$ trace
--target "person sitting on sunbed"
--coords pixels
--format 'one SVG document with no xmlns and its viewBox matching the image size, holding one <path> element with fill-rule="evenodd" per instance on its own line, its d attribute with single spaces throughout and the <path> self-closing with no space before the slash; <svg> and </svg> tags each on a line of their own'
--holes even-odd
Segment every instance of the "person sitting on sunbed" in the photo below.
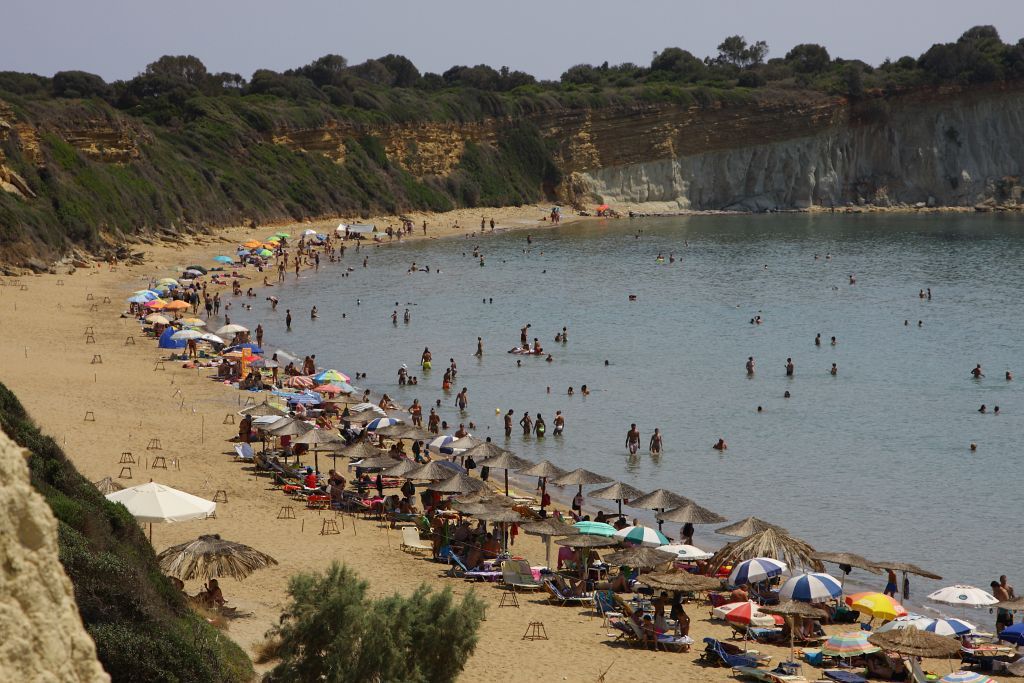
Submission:
<svg viewBox="0 0 1024 683">
<path fill-rule="evenodd" d="M 730 602 L 744 602 L 749 599 L 749 595 L 747 591 L 745 586 L 739 586 L 731 592 L 730 595 Z"/>
<path fill-rule="evenodd" d="M 204 586 L 204 590 L 197 596 L 206 607 L 223 607 L 226 601 L 220 588 L 217 579 L 210 579 L 208 583 Z"/>
</svg>

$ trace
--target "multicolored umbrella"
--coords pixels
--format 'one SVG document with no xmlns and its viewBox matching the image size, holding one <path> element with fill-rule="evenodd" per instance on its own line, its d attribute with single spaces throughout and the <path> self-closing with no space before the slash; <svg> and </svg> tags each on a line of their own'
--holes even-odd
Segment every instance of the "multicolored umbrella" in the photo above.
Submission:
<svg viewBox="0 0 1024 683">
<path fill-rule="evenodd" d="M 877 652 L 881 649 L 868 642 L 868 633 L 863 631 L 856 631 L 837 634 L 829 637 L 823 645 L 821 651 L 823 655 L 848 658 Z"/>
<path fill-rule="evenodd" d="M 610 538 L 615 536 L 616 530 L 613 526 L 602 522 L 586 521 L 581 521 L 572 525 L 581 534 L 601 536 Z"/>
<path fill-rule="evenodd" d="M 843 589 L 840 581 L 825 573 L 805 573 L 791 578 L 784 583 L 779 592 L 779 601 L 791 600 L 814 603 L 824 602 L 836 598 L 841 595 Z"/>
<path fill-rule="evenodd" d="M 165 308 L 168 303 L 161 299 L 154 299 L 149 301 L 144 304 L 146 308 L 153 310 L 161 310 Z"/>
<path fill-rule="evenodd" d="M 168 302 L 164 307 L 165 310 L 184 310 L 190 307 L 187 302 L 179 300 Z"/>
<path fill-rule="evenodd" d="M 341 393 L 341 388 L 335 385 L 331 384 L 325 384 L 316 387 L 315 386 L 313 390 L 320 393 L 331 395 L 336 395 Z"/>
<path fill-rule="evenodd" d="M 321 372 L 313 376 L 314 380 L 319 383 L 340 382 L 350 382 L 351 378 L 348 376 L 333 369 L 329 369 Z"/>
<path fill-rule="evenodd" d="M 938 683 L 996 683 L 995 679 L 989 676 L 977 672 L 960 670 L 942 677 Z"/>
<path fill-rule="evenodd" d="M 183 326 L 194 327 L 205 327 L 207 323 L 201 319 L 193 317 L 188 318 L 183 318 L 177 322 Z"/>
<path fill-rule="evenodd" d="M 907 610 L 897 601 L 893 598 L 884 594 L 876 592 L 860 592 L 846 596 L 845 600 L 848 605 L 855 610 L 883 620 L 891 620 L 908 614 Z"/>
<path fill-rule="evenodd" d="M 198 339 L 202 336 L 203 333 L 192 329 L 184 329 L 172 334 L 170 338 L 176 341 Z"/>
<path fill-rule="evenodd" d="M 659 531 L 645 526 L 630 526 L 614 532 L 614 537 L 621 541 L 646 547 L 652 547 L 656 548 L 668 543 L 667 537 Z"/>
<path fill-rule="evenodd" d="M 756 583 L 779 575 L 788 568 L 784 562 L 771 558 L 760 557 L 740 562 L 735 566 L 729 576 L 729 583 L 734 586 Z"/>
</svg>

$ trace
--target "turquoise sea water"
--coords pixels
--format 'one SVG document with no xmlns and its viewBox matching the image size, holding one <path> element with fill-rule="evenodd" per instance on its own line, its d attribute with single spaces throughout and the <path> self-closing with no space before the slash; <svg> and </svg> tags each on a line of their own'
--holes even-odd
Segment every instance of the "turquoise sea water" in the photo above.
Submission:
<svg viewBox="0 0 1024 683">
<path fill-rule="evenodd" d="M 911 561 L 946 576 L 943 582 L 914 581 L 915 599 L 943 585 L 964 581 L 984 588 L 1002 572 L 1024 582 L 1021 542 L 1024 405 L 1024 227 L 1017 217 L 990 215 L 792 215 L 623 220 L 572 225 L 549 231 L 519 232 L 350 250 L 341 264 L 323 263 L 319 272 L 274 288 L 282 303 L 274 314 L 261 298 L 250 313 L 234 308 L 232 321 L 266 328 L 267 347 L 317 355 L 318 365 L 369 374 L 362 383 L 407 405 L 415 397 L 428 406 L 442 398 L 441 416 L 454 428 L 463 421 L 530 460 L 546 458 L 566 468 L 585 467 L 646 490 L 664 486 L 735 520 L 752 514 L 784 526 L 822 551 L 853 551 L 873 559 Z M 524 439 L 517 428 L 507 444 L 495 409 L 544 414 L 550 430 L 546 439 Z M 449 357 L 459 364 L 455 389 L 468 386 L 470 406 L 462 417 L 440 384 Z M 526 323 L 555 361 L 508 355 Z M 643 449 L 633 458 L 624 449 L 625 433 L 633 421 L 641 430 Z M 665 452 L 653 458 L 645 448 L 655 426 L 664 433 Z M 418 387 L 398 387 L 397 370 L 403 362 L 421 379 Z M 698 527 L 697 545 L 712 546 L 731 539 L 712 533 L 713 527 Z M 556 409 L 567 417 L 565 436 L 549 435 Z M 421 372 L 417 362 L 425 346 L 434 353 L 434 371 Z M 564 324 L 570 332 L 568 345 L 552 341 Z M 730 445 L 725 455 L 710 448 L 720 436 Z M 283 328 L 286 307 L 295 315 L 291 334 Z M 987 377 L 976 382 L 969 371 L 980 362 Z M 758 369 L 748 378 L 743 365 L 753 355 Z M 478 335 L 484 338 L 483 359 L 473 357 Z M 795 377 L 785 377 L 786 357 L 795 360 Z M 859 572 L 859 577 L 880 588 L 885 580 Z M 471 253 L 478 244 L 486 259 L 482 268 Z M 412 261 L 432 272 L 406 274 Z M 931 287 L 932 300 L 919 299 L 919 289 Z M 308 318 L 313 303 L 319 307 L 320 320 Z M 408 325 L 400 321 L 406 306 L 413 317 Z M 982 403 L 1001 414 L 978 414 Z M 398 301 L 399 324 L 390 322 Z"/>
</svg>

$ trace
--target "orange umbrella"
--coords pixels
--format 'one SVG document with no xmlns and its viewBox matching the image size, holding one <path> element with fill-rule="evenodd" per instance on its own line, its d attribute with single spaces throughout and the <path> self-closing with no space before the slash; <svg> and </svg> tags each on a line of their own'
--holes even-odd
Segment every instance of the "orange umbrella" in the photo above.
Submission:
<svg viewBox="0 0 1024 683">
<path fill-rule="evenodd" d="M 262 246 L 262 243 L 254 240 L 244 243 L 243 246 L 250 249 Z"/>
<path fill-rule="evenodd" d="M 167 310 L 183 310 L 189 308 L 189 304 L 180 300 L 176 300 L 166 304 L 164 307 Z"/>
<path fill-rule="evenodd" d="M 167 302 L 160 299 L 155 299 L 145 304 L 144 303 L 145 307 L 154 310 L 162 310 L 167 306 Z"/>
</svg>

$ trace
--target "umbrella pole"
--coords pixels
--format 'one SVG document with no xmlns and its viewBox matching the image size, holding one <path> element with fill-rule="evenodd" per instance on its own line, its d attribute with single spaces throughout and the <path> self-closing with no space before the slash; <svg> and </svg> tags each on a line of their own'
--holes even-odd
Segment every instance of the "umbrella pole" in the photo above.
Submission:
<svg viewBox="0 0 1024 683">
<path fill-rule="evenodd" d="M 507 467 L 504 471 L 504 473 L 505 495 L 508 496 L 509 494 L 508 471 Z"/>
<path fill-rule="evenodd" d="M 618 504 L 618 514 L 621 518 L 622 514 L 622 501 L 623 500 L 619 499 L 617 500 Z"/>
</svg>

